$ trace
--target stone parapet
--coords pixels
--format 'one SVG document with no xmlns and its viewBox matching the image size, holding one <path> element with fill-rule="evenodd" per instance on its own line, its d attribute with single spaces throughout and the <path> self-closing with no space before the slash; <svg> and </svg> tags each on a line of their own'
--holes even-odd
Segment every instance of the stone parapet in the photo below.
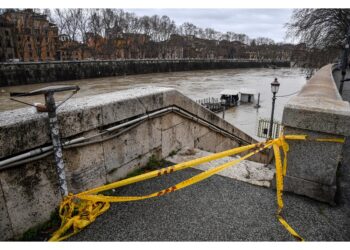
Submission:
<svg viewBox="0 0 350 250">
<path fill-rule="evenodd" d="M 75 193 L 124 178 L 129 173 L 145 165 L 153 154 L 159 159 L 164 158 L 185 147 L 196 148 L 211 152 L 217 152 L 233 148 L 245 143 L 248 144 L 256 142 L 253 138 L 177 91 L 170 88 L 143 87 L 134 89 L 68 100 L 58 111 L 58 118 L 60 126 L 62 141 L 69 140 L 80 137 L 95 135 L 106 129 L 163 109 L 170 107 L 177 107 L 193 116 L 189 118 L 171 111 L 145 120 L 116 137 L 105 140 L 100 136 L 95 138 L 96 143 L 65 149 L 63 154 L 69 191 Z M 58 190 L 58 181 L 52 154 L 44 158 L 7 169 L 0 170 L 0 232 L 6 231 L 6 234 L 0 234 L 0 240 L 17 237 L 30 228 L 48 220 L 52 211 L 58 206 L 60 199 L 60 194 Z M 0 112 L 0 161 L 19 154 L 51 144 L 48 128 L 48 121 L 47 114 L 39 114 L 29 108 Z M 264 162 L 268 161 L 268 155 L 260 154 L 250 160 Z M 205 125 L 198 120 L 206 121 L 210 126 Z"/>
<path fill-rule="evenodd" d="M 307 135 L 309 139 L 324 138 L 341 138 L 350 135 L 350 107 L 348 102 L 343 101 L 337 90 L 332 74 L 332 65 L 327 65 L 320 69 L 306 84 L 298 94 L 288 102 L 284 109 L 282 121 L 284 128 L 284 134 L 303 134 Z M 336 190 L 336 182 L 337 168 L 341 159 L 342 149 L 342 144 L 331 142 L 299 141 L 289 141 L 290 149 L 288 156 L 288 167 L 285 185 L 285 190 L 304 195 L 325 202 L 334 203 L 334 199 Z"/>
</svg>

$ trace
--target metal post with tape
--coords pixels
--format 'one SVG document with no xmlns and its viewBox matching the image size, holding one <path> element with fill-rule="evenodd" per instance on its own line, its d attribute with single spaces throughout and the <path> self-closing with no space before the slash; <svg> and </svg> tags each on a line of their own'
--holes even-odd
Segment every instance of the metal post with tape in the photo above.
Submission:
<svg viewBox="0 0 350 250">
<path fill-rule="evenodd" d="M 38 103 L 32 104 L 17 100 L 18 99 L 10 98 L 12 100 L 36 107 L 37 112 L 46 112 L 48 113 L 50 132 L 52 141 L 54 157 L 56 165 L 56 169 L 59 180 L 59 186 L 62 197 L 68 196 L 68 190 L 65 172 L 63 159 L 62 148 L 60 137 L 59 127 L 56 110 L 60 106 L 81 88 L 77 86 L 65 85 L 59 85 L 57 86 L 52 86 L 36 90 L 29 92 L 15 92 L 10 93 L 10 97 L 20 97 L 40 95 L 43 94 L 45 97 L 45 105 Z M 54 92 L 73 91 L 73 93 L 67 98 L 58 105 L 56 107 L 54 96 Z"/>
</svg>

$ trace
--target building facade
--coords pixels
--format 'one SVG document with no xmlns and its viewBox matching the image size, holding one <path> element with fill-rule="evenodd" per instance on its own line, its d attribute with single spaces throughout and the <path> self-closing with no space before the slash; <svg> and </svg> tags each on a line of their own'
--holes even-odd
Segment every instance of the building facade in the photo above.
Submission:
<svg viewBox="0 0 350 250">
<path fill-rule="evenodd" d="M 11 26 L 11 35 L 12 43 L 14 48 L 13 59 L 18 59 L 25 62 L 34 61 L 47 61 L 56 60 L 56 48 L 58 41 L 58 28 L 47 20 L 46 15 L 37 14 L 32 9 L 27 9 L 22 11 L 13 11 L 9 10 L 2 15 L 2 19 L 5 25 Z"/>
<path fill-rule="evenodd" d="M 6 21 L 5 18 L 4 18 L 0 16 L 0 62 L 10 61 L 14 59 L 15 57 L 15 47 L 13 39 L 14 33 L 13 35 L 14 27 L 14 26 Z"/>
</svg>

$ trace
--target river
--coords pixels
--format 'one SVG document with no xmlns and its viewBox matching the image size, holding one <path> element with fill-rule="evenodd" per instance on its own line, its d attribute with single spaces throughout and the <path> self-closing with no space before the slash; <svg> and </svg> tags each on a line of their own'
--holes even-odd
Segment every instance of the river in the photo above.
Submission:
<svg viewBox="0 0 350 250">
<path fill-rule="evenodd" d="M 38 84 L 26 85 L 10 87 L 4 87 L 0 89 L 0 116 L 2 111 L 25 107 L 25 105 L 9 100 L 9 92 L 22 91 L 29 91 L 51 85 L 67 85 L 72 84 L 79 85 L 81 89 L 73 98 L 86 96 L 143 86 L 156 86 L 171 87 L 176 89 L 185 95 L 195 100 L 208 97 L 219 97 L 219 93 L 224 89 L 239 88 L 243 88 L 255 89 L 257 93 L 261 93 L 260 102 L 261 107 L 258 109 L 254 108 L 254 104 L 243 104 L 225 111 L 225 119 L 240 129 L 257 139 L 257 132 L 258 120 L 261 118 L 269 118 L 271 110 L 272 96 L 270 84 L 276 76 L 281 85 L 277 96 L 283 96 L 298 91 L 306 83 L 305 76 L 301 69 L 293 68 L 286 68 L 272 69 L 260 68 L 258 69 L 238 69 L 208 70 L 151 74 L 124 76 L 100 78 Z M 292 96 L 278 97 L 276 101 L 275 118 L 279 121 L 281 120 L 284 106 Z M 44 103 L 44 99 L 37 96 L 20 99 L 29 102 L 39 102 Z M 62 100 L 67 95 L 63 93 L 58 93 L 56 100 Z"/>
</svg>

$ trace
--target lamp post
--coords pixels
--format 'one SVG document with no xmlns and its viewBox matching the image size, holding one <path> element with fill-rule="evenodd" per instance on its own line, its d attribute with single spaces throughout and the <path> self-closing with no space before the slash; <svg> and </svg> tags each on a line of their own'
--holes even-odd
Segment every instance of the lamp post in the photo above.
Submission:
<svg viewBox="0 0 350 250">
<path fill-rule="evenodd" d="M 344 82 L 349 80 L 350 79 L 345 79 L 346 72 L 348 65 L 349 48 L 350 44 L 350 23 L 349 25 L 346 37 L 344 41 L 344 48 L 342 57 L 341 62 L 341 71 L 342 77 L 340 83 L 339 90 L 339 92 L 342 96 Z M 349 24 L 350 22 L 350 15 L 348 15 L 347 17 Z"/>
<path fill-rule="evenodd" d="M 276 93 L 278 92 L 280 84 L 277 80 L 277 78 L 275 78 L 274 82 L 271 83 L 271 90 L 273 94 L 272 101 L 272 107 L 271 116 L 269 132 L 268 138 L 271 139 L 272 139 L 273 120 L 274 114 L 275 103 L 276 97 Z"/>
</svg>

